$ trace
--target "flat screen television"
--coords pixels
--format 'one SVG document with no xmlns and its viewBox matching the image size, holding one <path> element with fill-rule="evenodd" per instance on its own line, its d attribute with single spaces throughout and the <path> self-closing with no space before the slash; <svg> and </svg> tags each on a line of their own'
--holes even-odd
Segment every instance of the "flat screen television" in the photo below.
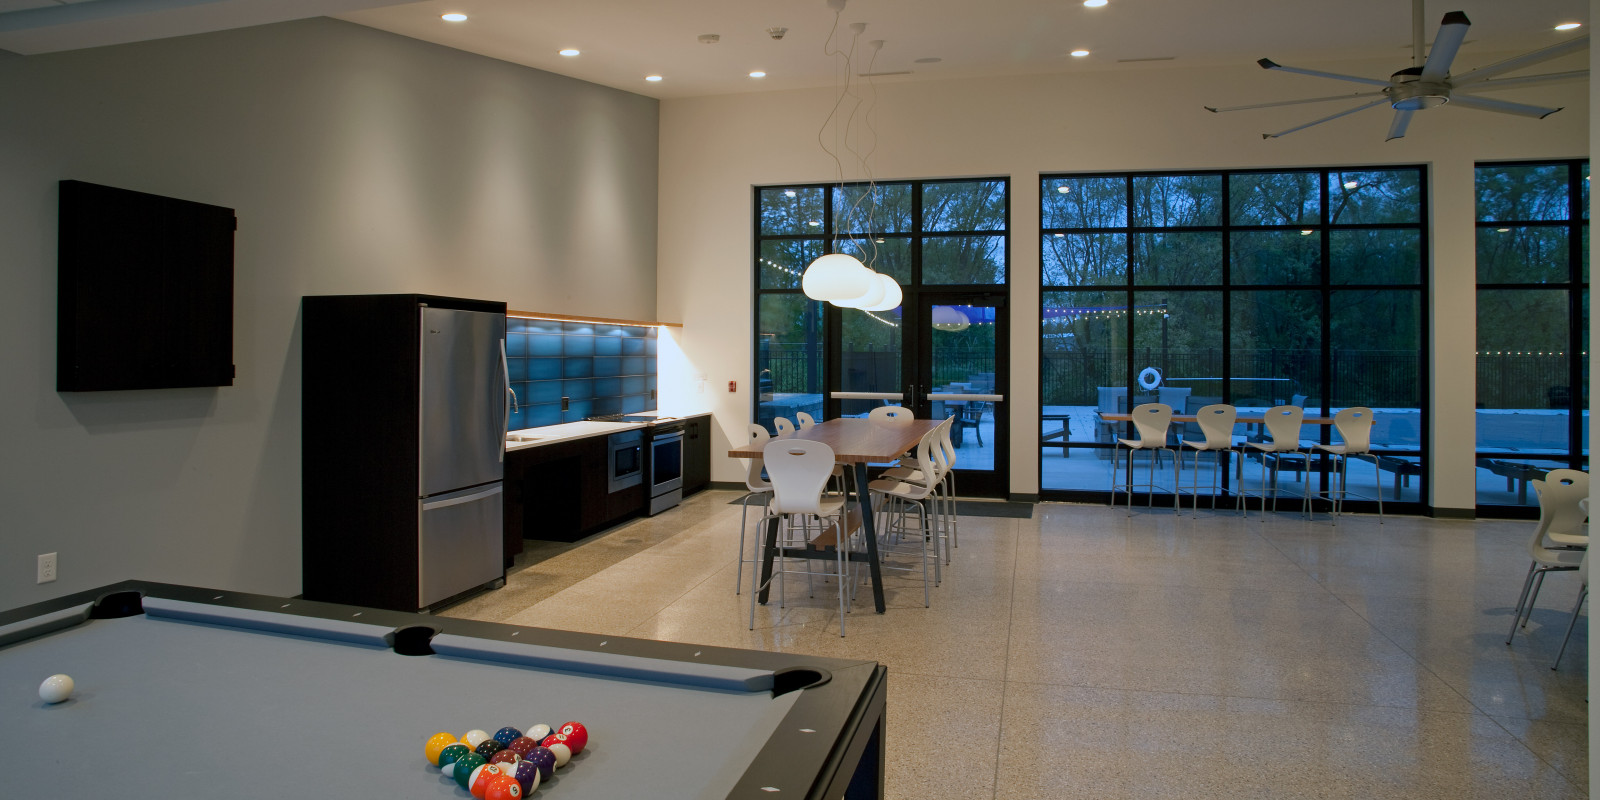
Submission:
<svg viewBox="0 0 1600 800">
<path fill-rule="evenodd" d="M 58 258 L 58 326 L 57 391 L 65 392 L 224 386 L 233 384 L 233 246 L 237 220 L 233 209 L 73 180 L 61 180 Z"/>
</svg>

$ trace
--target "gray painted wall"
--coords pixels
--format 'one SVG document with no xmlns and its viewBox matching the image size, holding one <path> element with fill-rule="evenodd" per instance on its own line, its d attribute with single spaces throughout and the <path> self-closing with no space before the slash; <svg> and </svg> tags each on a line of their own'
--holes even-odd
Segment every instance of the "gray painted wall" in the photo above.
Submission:
<svg viewBox="0 0 1600 800">
<path fill-rule="evenodd" d="M 300 591 L 300 297 L 307 294 L 417 292 L 506 300 L 513 308 L 648 319 L 656 312 L 657 101 L 329 19 L 315 20 L 47 56 L 0 56 L 0 502 L 0 609 L 128 577 L 288 594 Z M 236 208 L 235 386 L 217 389 L 71 394 L 54 392 L 57 181 L 68 177 Z M 59 581 L 35 585 L 35 555 L 59 552 Z"/>
</svg>

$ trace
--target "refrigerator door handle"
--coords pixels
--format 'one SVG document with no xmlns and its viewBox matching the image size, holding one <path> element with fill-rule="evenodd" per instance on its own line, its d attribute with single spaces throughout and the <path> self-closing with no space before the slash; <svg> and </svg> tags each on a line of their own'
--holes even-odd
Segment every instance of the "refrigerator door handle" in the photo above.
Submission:
<svg viewBox="0 0 1600 800">
<path fill-rule="evenodd" d="M 499 342 L 502 371 L 505 392 L 502 396 L 503 412 L 503 423 L 501 428 L 499 461 L 503 463 L 505 459 L 506 449 L 506 439 L 509 434 L 509 419 L 511 411 L 510 402 L 510 397 L 514 396 L 509 377 L 509 373 L 506 344 L 505 338 L 502 337 Z"/>
<path fill-rule="evenodd" d="M 501 493 L 504 488 L 501 484 L 497 483 L 489 488 L 465 494 L 453 494 L 431 500 L 423 501 L 422 510 L 427 511 L 478 501 Z"/>
</svg>

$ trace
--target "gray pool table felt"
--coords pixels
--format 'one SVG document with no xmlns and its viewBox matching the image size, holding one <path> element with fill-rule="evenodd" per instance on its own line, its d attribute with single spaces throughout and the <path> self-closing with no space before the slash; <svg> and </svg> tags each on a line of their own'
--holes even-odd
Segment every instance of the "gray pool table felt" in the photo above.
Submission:
<svg viewBox="0 0 1600 800">
<path fill-rule="evenodd" d="M 407 657 L 377 646 L 141 616 L 86 623 L 0 648 L 0 749 L 6 798 L 63 797 L 80 791 L 120 798 L 469 798 L 423 758 L 424 743 L 435 734 L 582 721 L 591 733 L 589 746 L 533 795 L 552 798 L 724 797 L 800 693 L 735 692 L 575 674 L 438 655 Z M 53 673 L 68 673 L 78 684 L 71 700 L 47 706 L 37 695 L 39 683 Z"/>
</svg>

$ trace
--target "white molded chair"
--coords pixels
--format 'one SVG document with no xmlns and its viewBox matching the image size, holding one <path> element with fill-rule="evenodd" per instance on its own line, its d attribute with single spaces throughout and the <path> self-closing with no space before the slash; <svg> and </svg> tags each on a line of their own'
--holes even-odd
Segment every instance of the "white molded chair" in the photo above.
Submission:
<svg viewBox="0 0 1600 800">
<path fill-rule="evenodd" d="M 934 445 L 930 451 L 940 475 L 935 483 L 933 500 L 935 516 L 940 537 L 940 549 L 943 555 L 943 563 L 949 564 L 951 560 L 951 548 L 958 546 L 957 515 L 955 502 L 953 469 L 957 451 L 953 444 L 951 432 L 955 424 L 955 418 L 946 418 L 934 431 Z M 920 483 L 926 480 L 920 468 L 906 466 L 898 466 L 882 472 L 882 478 Z M 936 574 L 936 583 L 942 582 L 942 576 Z"/>
<path fill-rule="evenodd" d="M 909 476 L 903 480 L 884 478 L 870 482 L 868 489 L 879 498 L 875 503 L 883 521 L 877 528 L 880 535 L 880 552 L 910 550 L 899 545 L 915 544 L 923 576 L 925 607 L 931 605 L 931 585 L 928 579 L 928 563 L 931 544 L 936 582 L 939 575 L 939 533 L 930 526 L 935 515 L 929 512 L 940 476 L 938 464 L 933 453 L 940 429 L 935 428 L 922 437 L 916 448 L 916 480 Z M 910 526 L 910 512 L 915 509 L 918 525 L 914 528 Z M 885 565 L 881 569 L 911 570 L 916 568 Z"/>
<path fill-rule="evenodd" d="M 845 617 L 853 587 L 848 575 L 851 539 L 856 529 L 850 525 L 844 503 L 838 500 L 824 501 L 822 492 L 835 464 L 835 452 L 826 443 L 810 440 L 771 440 L 763 449 L 763 459 L 774 492 L 768 513 L 761 519 L 764 525 L 776 516 L 783 527 L 778 538 L 779 556 L 784 549 L 814 547 L 833 550 L 840 616 L 840 635 L 845 636 Z M 764 583 L 754 578 L 750 606 L 750 629 L 754 629 L 756 600 L 761 590 L 777 579 L 781 608 L 783 599 L 785 568 L 775 559 L 773 572 Z M 759 562 L 764 535 L 756 538 L 755 559 Z M 812 536 L 813 524 L 817 533 Z"/>
<path fill-rule="evenodd" d="M 778 436 L 793 434 L 796 430 L 795 426 L 787 418 L 780 416 L 774 416 L 774 428 Z"/>
<path fill-rule="evenodd" d="M 1586 502 L 1590 491 L 1590 478 L 1587 472 L 1569 469 L 1550 470 L 1542 481 L 1543 494 L 1539 496 L 1540 508 L 1539 524 L 1543 537 L 1554 545 L 1551 549 L 1586 549 L 1589 540 L 1584 523 L 1588 515 Z"/>
<path fill-rule="evenodd" d="M 747 522 L 748 505 L 751 499 L 760 497 L 764 509 L 770 502 L 772 495 L 772 485 L 764 475 L 764 460 L 760 457 L 750 459 L 746 482 L 748 493 L 741 501 L 741 516 L 739 554 L 739 571 L 736 581 L 736 596 L 741 591 L 744 566 L 748 561 L 746 557 L 745 538 L 748 527 Z M 751 423 L 748 427 L 751 444 L 764 447 L 770 439 L 770 434 L 763 426 Z"/>
<path fill-rule="evenodd" d="M 1382 482 L 1377 457 L 1370 452 L 1370 441 L 1373 417 L 1372 409 L 1364 407 L 1348 407 L 1336 413 L 1334 420 L 1334 426 L 1343 442 L 1336 444 L 1314 444 L 1314 449 L 1327 454 L 1333 459 L 1337 468 L 1338 488 L 1334 488 L 1331 483 L 1334 472 L 1330 471 L 1330 483 L 1327 493 L 1335 525 L 1347 493 L 1347 471 L 1349 458 L 1363 456 L 1371 459 L 1378 479 L 1376 483 L 1376 496 L 1380 525 L 1383 521 L 1382 502 Z M 1311 478 L 1309 470 L 1306 478 L 1308 485 Z"/>
<path fill-rule="evenodd" d="M 1215 510 L 1220 476 L 1226 466 L 1223 454 L 1233 452 L 1233 430 L 1238 411 L 1234 406 L 1226 404 L 1211 404 L 1200 408 L 1195 416 L 1205 438 L 1201 441 L 1192 441 L 1179 437 L 1179 454 L 1180 461 L 1183 448 L 1194 450 L 1194 466 L 1190 488 L 1176 490 L 1177 497 L 1181 500 L 1181 494 L 1187 492 L 1193 497 L 1195 513 L 1198 517 L 1199 465 L 1201 452 L 1216 453 L 1211 494 L 1213 511 Z"/>
<path fill-rule="evenodd" d="M 1250 493 L 1261 498 L 1264 514 L 1269 485 L 1272 497 L 1272 511 L 1276 511 L 1277 483 L 1283 455 L 1303 455 L 1299 441 L 1299 434 L 1304 415 L 1304 409 L 1298 406 L 1286 405 L 1273 407 L 1265 412 L 1264 420 L 1271 442 L 1248 441 L 1243 445 L 1258 451 L 1261 457 L 1262 475 L 1260 492 Z M 1303 493 L 1303 514 L 1309 507 L 1309 495 L 1304 492 L 1309 486 L 1310 474 L 1308 468 Z M 1248 509 L 1243 503 L 1244 491 L 1240 489 L 1240 508 L 1247 515 Z M 1269 484 L 1267 462 L 1269 457 L 1273 462 Z"/>
<path fill-rule="evenodd" d="M 1543 509 L 1547 502 L 1554 504 L 1559 500 L 1550 493 L 1547 481 L 1531 480 L 1541 506 L 1541 523 L 1533 529 L 1528 547 L 1532 560 L 1514 614 L 1513 624 L 1505 643 L 1510 645 L 1518 627 L 1525 627 L 1537 599 L 1545 574 L 1551 572 L 1578 570 L 1587 551 L 1553 549 L 1545 546 L 1546 529 Z"/>
<path fill-rule="evenodd" d="M 908 424 L 915 419 L 912 412 L 903 406 L 877 406 L 869 411 L 869 420 L 880 423 L 897 425 Z"/>
<path fill-rule="evenodd" d="M 1131 517 L 1132 490 L 1134 486 L 1132 475 L 1134 451 L 1151 450 L 1151 459 L 1148 484 L 1141 484 L 1149 489 L 1151 508 L 1156 490 L 1155 469 L 1159 452 L 1172 452 L 1167 442 L 1168 430 L 1173 412 L 1170 406 L 1160 403 L 1147 403 L 1137 406 L 1131 414 L 1139 439 L 1117 439 L 1117 449 L 1113 454 L 1113 469 L 1111 475 L 1111 505 L 1114 506 L 1117 487 L 1117 465 L 1122 447 L 1128 448 L 1126 490 L 1128 497 L 1128 513 Z M 1177 482 L 1177 463 L 1174 459 L 1174 489 Z M 1175 514 L 1178 505 L 1175 497 Z"/>
<path fill-rule="evenodd" d="M 796 420 L 799 430 L 808 430 L 816 424 L 814 418 L 809 414 L 805 412 L 796 412 Z"/>
</svg>

